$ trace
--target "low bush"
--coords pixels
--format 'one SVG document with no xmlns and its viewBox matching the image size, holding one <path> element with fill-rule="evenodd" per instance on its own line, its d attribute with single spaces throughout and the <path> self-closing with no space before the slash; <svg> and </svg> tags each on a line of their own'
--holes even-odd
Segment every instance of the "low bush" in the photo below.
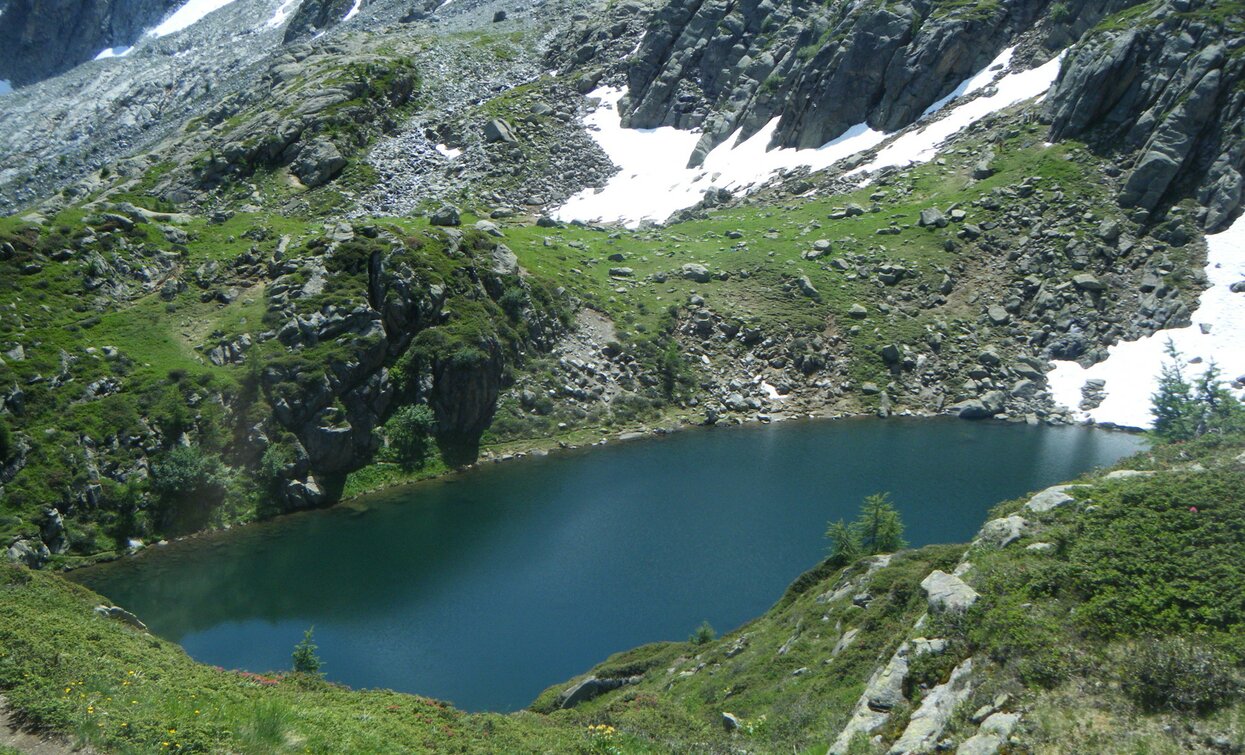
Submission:
<svg viewBox="0 0 1245 755">
<path fill-rule="evenodd" d="M 1178 636 L 1141 641 L 1124 659 L 1122 689 L 1136 702 L 1148 711 L 1167 710 L 1205 714 L 1232 702 L 1241 693 L 1241 683 L 1230 659 L 1222 652 L 1193 638 Z"/>
</svg>

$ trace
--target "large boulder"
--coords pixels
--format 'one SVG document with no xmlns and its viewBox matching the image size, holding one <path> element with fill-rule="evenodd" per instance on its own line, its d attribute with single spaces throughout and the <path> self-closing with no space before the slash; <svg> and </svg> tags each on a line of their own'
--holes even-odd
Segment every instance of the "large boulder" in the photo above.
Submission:
<svg viewBox="0 0 1245 755">
<path fill-rule="evenodd" d="M 484 131 L 484 135 L 486 143 L 507 142 L 516 142 L 517 138 L 510 124 L 505 119 L 492 119 L 485 124 Z"/>
<path fill-rule="evenodd" d="M 20 539 L 11 544 L 7 550 L 7 557 L 12 562 L 22 564 L 33 569 L 41 568 L 47 562 L 51 555 L 47 546 L 38 540 Z"/>
<path fill-rule="evenodd" d="M 700 283 L 708 282 L 711 278 L 710 272 L 706 266 L 696 263 L 683 264 L 681 271 L 682 277 L 689 280 Z"/>
<path fill-rule="evenodd" d="M 430 224 L 436 226 L 461 226 L 461 214 L 457 207 L 452 205 L 446 204 L 434 212 L 430 217 Z"/>
<path fill-rule="evenodd" d="M 291 170 L 303 184 L 311 188 L 317 187 L 330 182 L 348 163 L 333 143 L 325 139 L 318 139 L 300 148 L 297 157 L 291 165 Z"/>
<path fill-rule="evenodd" d="M 634 682 L 638 681 L 638 677 L 615 678 L 603 679 L 593 676 L 589 676 L 564 691 L 558 698 L 558 704 L 560 708 L 567 709 L 592 699 L 604 693 Z"/>
<path fill-rule="evenodd" d="M 1028 510 L 1040 513 L 1046 512 L 1076 500 L 1066 491 L 1087 486 L 1064 484 L 1049 487 L 1032 496 L 1026 503 L 1024 507 Z"/>
<path fill-rule="evenodd" d="M 934 613 L 963 613 L 977 601 L 979 594 L 958 577 L 936 569 L 921 582 L 921 587 L 926 591 L 929 610 Z"/>
</svg>

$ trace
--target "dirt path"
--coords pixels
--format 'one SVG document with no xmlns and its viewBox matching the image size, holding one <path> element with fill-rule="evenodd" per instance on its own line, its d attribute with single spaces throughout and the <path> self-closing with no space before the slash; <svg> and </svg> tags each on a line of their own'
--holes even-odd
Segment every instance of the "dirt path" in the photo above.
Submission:
<svg viewBox="0 0 1245 755">
<path fill-rule="evenodd" d="M 98 751 L 89 747 L 76 748 L 67 738 L 55 735 L 42 735 L 23 730 L 17 722 L 17 718 L 11 710 L 5 697 L 0 695 L 0 748 L 7 747 L 29 755 L 68 755 L 73 752 L 82 755 L 99 755 Z"/>
</svg>

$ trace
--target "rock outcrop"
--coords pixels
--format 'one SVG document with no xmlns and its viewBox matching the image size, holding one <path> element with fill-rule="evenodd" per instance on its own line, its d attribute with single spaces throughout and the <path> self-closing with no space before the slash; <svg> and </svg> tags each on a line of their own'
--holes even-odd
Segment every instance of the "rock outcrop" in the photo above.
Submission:
<svg viewBox="0 0 1245 755">
<path fill-rule="evenodd" d="M 40 2 L 36 0 L 9 0 L 0 16 L 0 80 L 9 80 L 16 86 L 27 85 L 58 74 L 93 58 L 104 49 L 129 46 L 148 28 L 158 23 L 167 12 L 181 4 L 178 0 L 59 0 L 55 2 Z"/>
<path fill-rule="evenodd" d="M 1171 0 L 1128 22 L 1094 31 L 1070 51 L 1046 104 L 1051 139 L 1083 138 L 1105 153 L 1130 157 L 1129 174 L 1118 198 L 1123 206 L 1150 212 L 1182 196 L 1193 195 L 1206 207 L 1200 220 L 1206 231 L 1222 230 L 1241 208 L 1245 147 L 1239 136 L 1245 125 L 1245 61 L 1237 52 L 1243 42 L 1226 21 L 1214 19 L 1213 3 L 1196 0 Z"/>
<path fill-rule="evenodd" d="M 912 123 L 1036 24 L 1048 7 L 1045 2 L 1026 0 L 976 5 L 950 10 L 919 1 L 887 4 L 833 3 L 817 8 L 789 1 L 755 0 L 677 0 L 660 9 L 627 67 L 628 96 L 620 107 L 625 125 L 642 129 L 663 126 L 704 129 L 691 163 L 695 164 L 737 130 L 747 139 L 778 117 L 770 145 L 815 149 L 860 123 L 890 133 Z M 1059 20 L 1040 25 L 1049 54 L 1076 28 L 1085 28 L 1124 3 L 1063 3 Z"/>
</svg>

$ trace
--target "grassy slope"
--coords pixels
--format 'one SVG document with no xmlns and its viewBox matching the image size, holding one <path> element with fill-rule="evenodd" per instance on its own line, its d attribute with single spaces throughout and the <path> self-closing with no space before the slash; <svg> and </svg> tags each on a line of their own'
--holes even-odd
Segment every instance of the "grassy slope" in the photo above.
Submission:
<svg viewBox="0 0 1245 755">
<path fill-rule="evenodd" d="M 293 675 L 260 678 L 198 665 L 175 646 L 91 613 L 98 598 L 54 575 L 5 567 L 0 582 L 0 690 L 37 725 L 72 735 L 108 751 L 200 750 L 251 752 L 398 752 L 416 750 L 515 752 L 819 751 L 844 721 L 874 666 L 888 658 L 925 608 L 919 581 L 934 568 L 951 568 L 965 546 L 936 546 L 901 554 L 836 600 L 826 596 L 866 571 L 864 562 L 841 571 L 825 563 L 798 579 L 771 611 L 728 635 L 705 644 L 663 643 L 616 655 L 591 672 L 601 677 L 642 675 L 640 681 L 568 711 L 469 716 L 420 697 L 381 691 L 356 691 Z M 928 625 L 923 634 L 950 638 L 953 650 L 914 669 L 909 697 L 944 678 L 957 658 L 972 653 L 983 670 L 973 697 L 956 712 L 949 734 L 961 738 L 973 733 L 968 714 L 1003 692 L 1011 696 L 1005 708 L 1025 713 L 1018 740 L 1033 752 L 1180 752 L 1217 737 L 1245 742 L 1245 706 L 1229 696 L 1209 715 L 1142 709 L 1128 692 L 1138 649 L 1157 635 L 1186 637 L 1218 652 L 1217 673 L 1239 677 L 1245 628 L 1245 567 L 1238 550 L 1245 537 L 1245 438 L 1159 447 L 1120 466 L 1161 470 L 1155 477 L 1097 482 L 1076 492 L 1079 502 L 1043 515 L 1026 514 L 1032 533 L 1005 549 L 973 547 L 969 580 L 983 595 L 965 621 Z M 535 701 L 533 711 L 552 711 L 562 683 Z M 909 709 L 901 708 L 882 732 L 887 739 L 898 735 Z M 742 719 L 742 731 L 730 735 L 719 725 L 724 711 Z M 860 630 L 854 642 L 836 657 L 831 649 L 850 628 Z M 866 608 L 854 607 L 851 596 L 864 588 L 873 598 Z M 1036 553 L 1024 547 L 1036 541 L 1056 543 L 1052 553 Z M 1019 510 L 1019 500 L 999 505 L 999 516 Z"/>
</svg>

